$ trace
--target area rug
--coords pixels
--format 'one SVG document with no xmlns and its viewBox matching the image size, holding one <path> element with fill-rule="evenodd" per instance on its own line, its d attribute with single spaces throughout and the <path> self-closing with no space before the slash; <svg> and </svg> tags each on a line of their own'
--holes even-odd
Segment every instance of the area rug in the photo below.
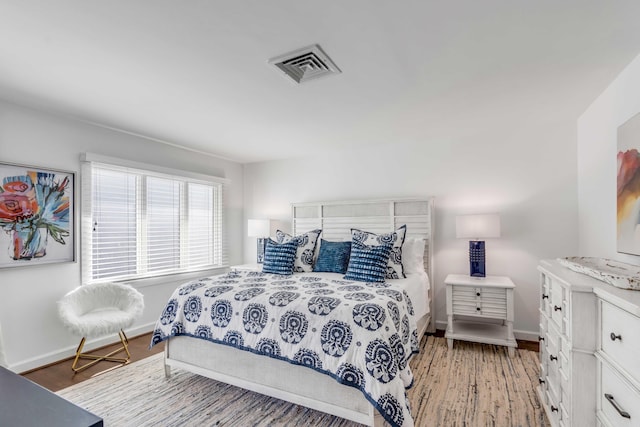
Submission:
<svg viewBox="0 0 640 427">
<path fill-rule="evenodd" d="M 313 410 L 231 386 L 175 368 L 169 378 L 165 378 L 161 353 L 93 378 L 57 392 L 63 397 L 103 418 L 107 427 L 176 426 L 305 426 L 354 427 L 362 425 Z M 430 337 L 422 342 L 422 352 L 412 358 L 411 363 L 415 378 L 414 387 L 408 391 L 416 426 L 548 426 L 535 393 L 538 371 L 538 353 L 526 350 L 517 350 L 515 357 L 509 357 L 504 347 L 460 342 L 456 341 L 453 350 L 448 350 L 445 338 Z"/>
</svg>

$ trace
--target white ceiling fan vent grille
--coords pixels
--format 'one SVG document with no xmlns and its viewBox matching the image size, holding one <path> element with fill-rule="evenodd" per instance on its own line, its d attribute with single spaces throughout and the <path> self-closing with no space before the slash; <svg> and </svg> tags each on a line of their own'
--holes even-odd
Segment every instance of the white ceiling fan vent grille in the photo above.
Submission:
<svg viewBox="0 0 640 427">
<path fill-rule="evenodd" d="M 301 83 L 313 79 L 332 74 L 336 74 L 341 72 L 340 70 L 318 45 L 313 45 L 270 59 L 268 63 L 274 65 L 297 83 Z"/>
</svg>

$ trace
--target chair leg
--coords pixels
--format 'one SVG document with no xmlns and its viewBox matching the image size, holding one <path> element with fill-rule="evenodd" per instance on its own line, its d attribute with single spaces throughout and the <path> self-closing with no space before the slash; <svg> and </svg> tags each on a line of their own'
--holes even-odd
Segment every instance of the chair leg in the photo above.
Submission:
<svg viewBox="0 0 640 427">
<path fill-rule="evenodd" d="M 129 364 L 131 356 L 128 347 L 128 339 L 123 330 L 120 330 L 118 334 L 122 345 L 115 350 L 105 355 L 99 355 L 87 353 L 83 353 L 82 350 L 86 341 L 85 337 L 82 338 L 76 352 L 76 356 L 72 365 L 72 370 L 76 373 L 92 366 L 101 361 L 110 361 L 125 364 Z M 77 366 L 79 359 L 90 359 L 92 361 L 81 366 Z M 112 357 L 116 354 L 124 350 L 127 356 L 126 358 L 118 357 Z"/>
</svg>

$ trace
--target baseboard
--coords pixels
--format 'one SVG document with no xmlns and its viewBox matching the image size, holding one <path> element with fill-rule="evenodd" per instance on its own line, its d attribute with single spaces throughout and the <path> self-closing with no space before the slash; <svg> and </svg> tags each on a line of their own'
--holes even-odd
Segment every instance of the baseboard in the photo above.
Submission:
<svg viewBox="0 0 640 427">
<path fill-rule="evenodd" d="M 60 361 L 74 356 L 77 348 L 77 344 L 73 346 L 68 347 L 36 357 L 32 358 L 10 365 L 8 368 L 14 372 L 22 373 Z M 111 344 L 116 343 L 120 340 L 115 333 L 113 336 L 107 336 L 86 341 L 84 348 L 89 351 Z M 125 330 L 126 335 L 130 337 L 144 334 L 153 331 L 156 322 L 153 322 Z M 78 342 L 81 340 L 78 337 Z"/>
<path fill-rule="evenodd" d="M 514 334 L 517 339 L 527 341 L 538 342 L 539 333 L 538 331 L 532 332 L 533 331 L 514 330 Z M 446 330 L 447 326 L 447 321 L 436 321 L 435 323 L 437 329 Z"/>
</svg>

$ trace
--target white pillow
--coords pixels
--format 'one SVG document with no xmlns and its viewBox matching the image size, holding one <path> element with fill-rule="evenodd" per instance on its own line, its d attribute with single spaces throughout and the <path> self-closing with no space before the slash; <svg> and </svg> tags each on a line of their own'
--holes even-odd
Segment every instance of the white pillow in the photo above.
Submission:
<svg viewBox="0 0 640 427">
<path fill-rule="evenodd" d="M 402 249 L 402 260 L 405 273 L 416 273 L 425 271 L 424 262 L 425 240 L 421 238 L 409 238 L 405 240 Z"/>
</svg>

